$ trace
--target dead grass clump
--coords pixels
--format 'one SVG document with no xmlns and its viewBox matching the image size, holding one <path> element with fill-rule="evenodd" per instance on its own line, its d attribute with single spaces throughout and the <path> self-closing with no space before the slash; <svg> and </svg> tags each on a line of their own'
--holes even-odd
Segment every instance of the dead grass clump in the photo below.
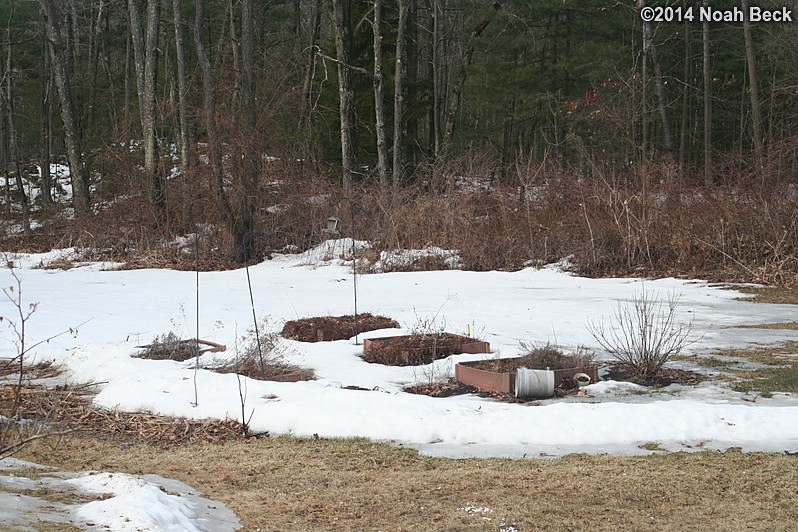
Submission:
<svg viewBox="0 0 798 532">
<path fill-rule="evenodd" d="M 521 342 L 520 347 L 523 353 L 522 360 L 530 366 L 524 366 L 533 369 L 551 369 L 551 370 L 590 366 L 594 364 L 595 354 L 591 351 L 581 346 L 569 353 L 566 353 L 557 346 L 547 342 L 546 344 L 536 346 Z"/>
<path fill-rule="evenodd" d="M 310 380 L 315 378 L 313 371 L 287 362 L 286 357 L 289 351 L 280 336 L 273 331 L 269 318 L 261 319 L 257 327 L 253 326 L 236 342 L 234 357 L 216 361 L 206 365 L 206 369 L 220 373 L 233 373 L 256 379 L 286 382 L 296 382 L 302 380 Z"/>
<path fill-rule="evenodd" d="M 360 333 L 381 329 L 392 328 L 399 328 L 399 323 L 390 318 L 369 313 L 365 314 L 337 316 L 314 317 L 287 321 L 280 334 L 285 338 L 306 342 L 312 342 L 342 340 L 351 338 Z"/>
<path fill-rule="evenodd" d="M 255 353 L 250 353 L 228 361 L 206 366 L 206 368 L 218 373 L 233 373 L 255 379 L 282 382 L 294 382 L 314 379 L 316 374 L 310 369 L 301 367 L 270 357 L 261 364 L 259 356 Z"/>
<path fill-rule="evenodd" d="M 145 346 L 137 346 L 145 350 L 141 353 L 136 357 L 153 360 L 172 360 L 180 362 L 196 357 L 199 352 L 196 340 L 184 340 L 171 331 L 170 332 L 156 336 L 151 343 Z"/>
</svg>

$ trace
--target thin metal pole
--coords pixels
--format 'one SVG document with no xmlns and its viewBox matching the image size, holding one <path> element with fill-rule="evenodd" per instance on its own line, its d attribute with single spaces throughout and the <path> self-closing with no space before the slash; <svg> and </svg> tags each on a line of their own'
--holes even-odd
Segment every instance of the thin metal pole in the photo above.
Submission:
<svg viewBox="0 0 798 532">
<path fill-rule="evenodd" d="M 259 359 L 259 364 L 262 375 L 265 377 L 265 371 L 264 362 L 261 345 L 261 341 L 254 302 L 251 280 L 249 270 L 248 263 L 245 263 L 245 267 L 252 312 L 254 328 Z"/>
<path fill-rule="evenodd" d="M 353 283 L 354 305 L 355 342 L 356 345 L 359 345 L 359 328 L 357 304 L 357 283 L 356 260 L 355 228 L 355 215 L 353 203 L 350 198 L 346 198 L 349 204 L 352 229 L 352 260 L 353 262 L 352 267 Z"/>
<path fill-rule="evenodd" d="M 199 234 L 198 230 L 195 234 L 195 249 L 196 271 L 196 330 L 195 361 L 194 376 L 193 380 L 195 396 L 194 406 L 198 406 L 198 399 L 197 376 L 199 365 L 200 347 L 199 349 L 200 327 L 200 283 L 199 279 L 200 275 L 199 254 Z"/>
</svg>

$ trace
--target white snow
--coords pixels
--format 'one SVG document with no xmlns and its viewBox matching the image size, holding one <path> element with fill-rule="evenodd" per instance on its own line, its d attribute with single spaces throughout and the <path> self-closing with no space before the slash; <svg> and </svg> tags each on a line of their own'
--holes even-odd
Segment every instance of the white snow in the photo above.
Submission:
<svg viewBox="0 0 798 532">
<path fill-rule="evenodd" d="M 223 532 L 239 529 L 241 525 L 235 515 L 222 504 L 202 497 L 191 487 L 181 482 L 154 475 L 132 475 L 124 473 L 90 472 L 75 473 L 57 472 L 33 463 L 6 458 L 0 460 L 0 470 L 5 471 L 0 477 L 0 516 L 0 522 L 14 530 L 32 530 L 38 520 L 74 525 L 83 529 L 92 529 L 164 532 L 176 530 L 186 531 Z M 17 493 L 23 490 L 34 493 L 49 492 L 79 495 L 90 502 L 68 504 Z M 32 478 L 14 473 L 23 468 L 34 468 L 44 471 Z"/>
<path fill-rule="evenodd" d="M 549 268 L 506 272 L 443 271 L 357 275 L 358 311 L 393 316 L 407 331 L 425 320 L 452 332 L 479 331 L 494 349 L 490 355 L 458 355 L 426 367 L 406 368 L 369 364 L 361 360 L 362 347 L 353 339 L 315 344 L 285 341 L 289 361 L 314 369 L 319 380 L 295 383 L 262 382 L 243 378 L 251 429 L 278 434 L 331 437 L 363 436 L 419 449 L 430 454 L 453 456 L 543 456 L 579 452 L 625 454 L 649 453 L 638 446 L 651 441 L 668 450 L 743 448 L 747 450 L 798 450 L 798 397 L 786 393 L 752 401 L 717 381 L 695 386 L 672 386 L 656 393 L 625 383 L 601 382 L 585 388 L 589 397 L 541 401 L 526 405 L 502 403 L 472 395 L 438 399 L 406 393 L 401 388 L 434 375 L 453 374 L 456 361 L 518 354 L 518 342 L 554 342 L 571 348 L 581 344 L 597 348 L 585 325 L 611 316 L 618 303 L 642 291 L 680 294 L 679 322 L 693 322 L 691 353 L 702 353 L 714 347 L 795 339 L 795 331 L 733 329 L 734 325 L 795 320 L 794 306 L 764 305 L 735 300 L 741 294 L 700 281 L 583 278 Z M 241 411 L 237 377 L 200 370 L 196 373 L 196 406 L 193 362 L 149 361 L 131 357 L 156 335 L 172 331 L 185 338 L 195 337 L 196 273 L 165 270 L 103 271 L 101 264 L 88 264 L 68 271 L 31 269 L 59 253 L 14 256 L 25 302 L 40 302 L 27 325 L 28 345 L 80 324 L 79 329 L 34 348 L 37 359 L 51 359 L 64 366 L 71 381 L 100 383 L 97 406 L 196 418 L 238 418 Z M 350 255 L 352 240 L 341 238 L 299 255 L 281 255 L 249 269 L 258 316 L 269 316 L 277 332 L 286 319 L 353 313 L 352 265 L 339 259 Z M 245 270 L 200 273 L 200 337 L 228 345 L 226 356 L 234 356 L 235 339 L 252 324 L 252 314 Z M 10 332 L 0 323 L 0 357 L 12 356 L 16 349 Z M 0 301 L 0 316 L 13 317 L 16 311 L 8 301 Z M 0 287 L 13 284 L 8 270 L 0 270 Z M 359 335 L 359 339 L 396 333 L 384 330 Z M 370 391 L 343 389 L 352 384 Z"/>
</svg>

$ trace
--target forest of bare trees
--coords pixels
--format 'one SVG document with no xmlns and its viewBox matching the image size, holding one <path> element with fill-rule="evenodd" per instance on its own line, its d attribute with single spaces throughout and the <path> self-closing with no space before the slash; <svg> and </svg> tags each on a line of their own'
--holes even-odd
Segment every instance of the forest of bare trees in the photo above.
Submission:
<svg viewBox="0 0 798 532">
<path fill-rule="evenodd" d="M 467 251 L 475 237 L 503 248 L 499 253 L 475 252 L 470 268 L 516 268 L 530 260 L 544 262 L 575 253 L 586 271 L 605 272 L 642 267 L 655 270 L 705 271 L 711 262 L 737 268 L 744 277 L 755 278 L 795 249 L 797 233 L 788 202 L 795 178 L 798 110 L 798 26 L 792 23 L 672 21 L 643 23 L 639 10 L 645 6 L 747 8 L 751 1 L 607 1 L 297 0 L 6 0 L 1 6 L 0 172 L 4 174 L 4 217 L 34 212 L 45 221 L 37 234 L 28 223 L 15 245 L 22 248 L 50 242 L 129 250 L 210 224 L 227 260 L 243 262 L 289 246 L 311 245 L 326 214 L 355 209 L 371 232 L 362 236 L 386 246 L 445 245 Z M 65 217 L 51 162 L 69 166 L 75 217 Z M 706 212 L 713 233 L 695 234 L 695 227 L 673 225 L 698 209 Z M 481 197 L 455 192 L 464 188 L 485 191 Z M 763 8 L 797 3 L 761 1 Z M 758 223 L 734 215 L 767 218 Z"/>
</svg>

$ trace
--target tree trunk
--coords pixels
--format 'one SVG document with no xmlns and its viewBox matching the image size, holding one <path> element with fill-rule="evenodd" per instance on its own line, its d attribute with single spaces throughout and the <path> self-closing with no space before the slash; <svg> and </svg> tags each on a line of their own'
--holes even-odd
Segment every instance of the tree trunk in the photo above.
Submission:
<svg viewBox="0 0 798 532">
<path fill-rule="evenodd" d="M 242 0 L 241 25 L 241 111 L 245 134 L 243 159 L 246 166 L 241 176 L 243 195 L 239 204 L 239 214 L 234 234 L 237 260 L 241 262 L 249 261 L 254 256 L 255 228 L 255 212 L 261 168 L 261 158 L 258 148 L 255 66 L 254 67 L 255 25 L 253 0 Z"/>
<path fill-rule="evenodd" d="M 691 22 L 686 20 L 683 25 L 684 37 L 684 69 L 682 91 L 681 130 L 680 129 L 679 161 L 680 173 L 684 175 L 688 164 L 689 154 L 689 149 L 688 142 L 690 126 L 689 120 L 690 116 L 690 90 L 692 82 L 692 39 Z M 683 9 L 687 7 L 687 0 L 682 0 Z"/>
<path fill-rule="evenodd" d="M 472 62 L 476 44 L 476 40 L 488 26 L 493 19 L 496 12 L 501 7 L 497 4 L 493 4 L 492 11 L 479 22 L 470 33 L 463 59 L 457 78 L 453 83 L 452 92 L 448 99 L 448 106 L 445 123 L 445 127 L 441 146 L 439 146 L 439 153 L 447 149 L 452 140 L 456 116 L 459 109 L 463 89 L 467 78 L 468 68 Z"/>
<path fill-rule="evenodd" d="M 95 27 L 92 36 L 90 74 L 90 93 L 88 105 L 88 115 L 85 124 L 85 128 L 87 132 L 91 132 L 95 114 L 95 109 L 97 102 L 96 96 L 98 71 L 99 65 L 99 42 L 103 19 L 105 15 L 104 4 L 104 0 L 99 0 Z"/>
<path fill-rule="evenodd" d="M 129 0 L 130 27 L 134 52 L 139 104 L 144 150 L 144 168 L 148 184 L 150 202 L 155 206 L 161 208 L 165 207 L 165 187 L 158 168 L 157 142 L 155 126 L 156 88 L 160 7 L 160 0 L 149 0 L 147 7 L 147 18 L 146 41 L 143 23 L 139 7 L 139 0 Z"/>
<path fill-rule="evenodd" d="M 82 214 L 90 213 L 90 201 L 88 172 L 84 165 L 81 144 L 81 138 L 73 102 L 62 38 L 56 26 L 56 12 L 52 0 L 39 0 L 46 19 L 47 36 L 49 41 L 49 50 L 56 86 L 59 96 L 67 155 L 70 167 L 70 173 L 73 189 L 73 201 L 76 212 Z"/>
<path fill-rule="evenodd" d="M 179 128 L 180 146 L 180 160 L 181 168 L 184 179 L 188 178 L 188 172 L 191 165 L 191 147 L 192 143 L 188 107 L 188 87 L 186 62 L 185 29 L 179 0 L 172 0 L 177 67 Z"/>
<path fill-rule="evenodd" d="M 764 167 L 764 146 L 762 128 L 761 104 L 758 91 L 758 83 L 752 34 L 751 24 L 748 15 L 748 0 L 741 0 L 741 5 L 744 15 L 743 23 L 747 69 L 748 70 L 750 91 L 752 118 L 752 127 L 754 147 L 754 158 L 756 166 L 756 174 L 763 181 L 765 176 Z"/>
<path fill-rule="evenodd" d="M 705 20 L 702 27 L 703 45 L 703 79 L 704 101 L 704 182 L 707 186 L 712 185 L 714 181 L 712 159 L 712 112 L 711 102 L 712 92 L 711 88 L 710 51 L 710 30 L 709 21 Z M 703 8 L 709 8 L 709 0 L 703 0 Z"/>
<path fill-rule="evenodd" d="M 439 0 L 433 0 L 431 4 L 432 30 L 431 69 L 433 86 L 433 118 L 432 122 L 434 133 L 434 158 L 437 159 L 440 153 L 441 137 L 441 133 L 442 129 L 441 124 L 443 89 L 442 77 L 440 73 L 440 67 L 441 55 L 440 51 L 441 45 L 443 10 Z"/>
<path fill-rule="evenodd" d="M 403 169 L 402 149 L 404 126 L 404 103 L 405 97 L 403 84 L 406 71 L 405 65 L 406 59 L 405 49 L 406 45 L 406 39 L 405 34 L 408 16 L 408 0 L 398 0 L 399 14 L 396 41 L 396 56 L 394 86 L 394 124 L 393 147 L 393 163 L 392 167 L 393 177 L 393 185 L 396 186 L 401 182 Z"/>
<path fill-rule="evenodd" d="M 43 207 L 49 208 L 53 205 L 51 174 L 50 175 L 52 124 L 52 79 L 49 55 L 47 49 L 45 22 L 43 14 L 41 19 L 43 42 L 41 88 L 42 117 L 40 163 L 41 173 L 41 194 Z"/>
<path fill-rule="evenodd" d="M 375 104 L 376 144 L 378 159 L 377 168 L 380 185 L 383 190 L 387 189 L 388 183 L 388 146 L 386 136 L 386 130 L 384 100 L 384 82 L 382 48 L 382 0 L 374 0 L 374 18 L 372 23 L 373 35 L 374 68 L 373 77 L 373 85 Z"/>
<path fill-rule="evenodd" d="M 204 110 L 207 139 L 209 164 L 212 174 L 212 186 L 216 202 L 222 216 L 229 227 L 233 226 L 234 219 L 233 212 L 224 189 L 222 161 L 221 156 L 221 142 L 219 137 L 216 119 L 215 74 L 206 46 L 203 41 L 204 10 L 205 0 L 195 0 L 195 42 L 197 57 L 201 72 L 204 92 L 203 112 Z"/>
<path fill-rule="evenodd" d="M 644 22 L 644 30 L 647 36 L 648 48 L 654 68 L 656 92 L 657 91 L 658 106 L 661 122 L 663 148 L 668 159 L 672 159 L 673 155 L 673 139 L 671 127 L 667 112 L 668 101 L 666 97 L 661 66 L 658 58 L 656 46 L 653 41 L 653 35 L 650 22 Z"/>
<path fill-rule="evenodd" d="M 27 219 L 29 205 L 21 173 L 17 135 L 13 87 L 14 71 L 12 59 L 11 29 L 10 24 L 11 19 L 9 18 L 6 34 L 6 65 L 5 74 L 6 88 L 5 101 L 9 140 L 9 155 L 14 164 L 15 172 L 15 181 L 24 218 Z M 25 222 L 24 227 L 26 234 L 29 226 Z M 6 174 L 6 181 L 8 178 L 8 174 Z"/>
<path fill-rule="evenodd" d="M 311 115 L 313 111 L 312 86 L 318 49 L 318 42 L 320 38 L 321 30 L 321 0 L 314 0 L 311 18 L 311 27 L 310 40 L 308 48 L 308 61 L 303 83 L 302 96 L 302 108 L 298 125 L 299 131 L 307 130 L 306 137 L 307 141 L 310 142 L 311 124 Z"/>
<path fill-rule="evenodd" d="M 337 54 L 337 66 L 339 86 L 339 100 L 342 166 L 343 173 L 342 180 L 344 195 L 349 196 L 351 183 L 355 172 L 355 137 L 354 133 L 356 121 L 355 106 L 355 94 L 353 74 L 351 67 L 351 0 L 333 0 L 335 27 L 335 38 Z"/>
</svg>

